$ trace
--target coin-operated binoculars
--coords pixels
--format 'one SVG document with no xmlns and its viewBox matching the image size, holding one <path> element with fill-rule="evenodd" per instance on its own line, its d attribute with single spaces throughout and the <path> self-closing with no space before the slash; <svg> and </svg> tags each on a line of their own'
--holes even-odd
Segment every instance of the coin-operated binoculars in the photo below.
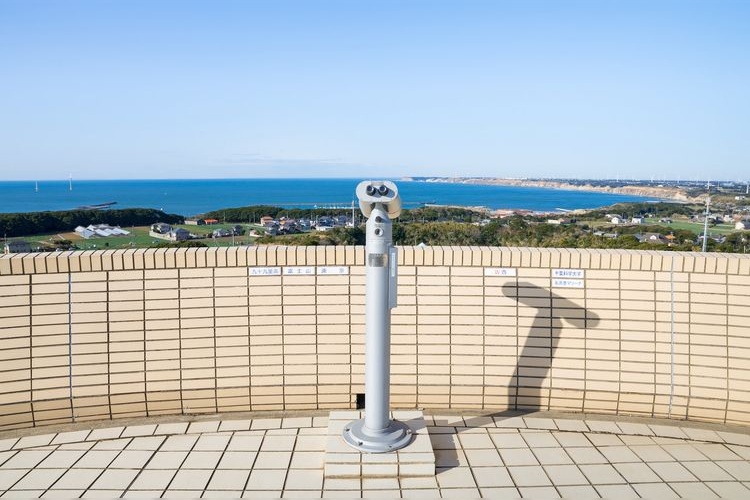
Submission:
<svg viewBox="0 0 750 500">
<path fill-rule="evenodd" d="M 363 215 L 368 218 L 366 225 L 366 297 L 365 404 L 365 418 L 351 422 L 344 428 L 343 435 L 346 442 L 353 447 L 365 452 L 378 453 L 398 450 L 411 442 L 411 431 L 405 423 L 389 419 L 390 385 L 390 309 L 396 307 L 397 289 L 397 254 L 392 242 L 392 227 L 391 218 L 398 217 L 401 210 L 401 203 L 396 185 L 389 181 L 364 181 L 357 186 L 356 192 Z"/>
</svg>

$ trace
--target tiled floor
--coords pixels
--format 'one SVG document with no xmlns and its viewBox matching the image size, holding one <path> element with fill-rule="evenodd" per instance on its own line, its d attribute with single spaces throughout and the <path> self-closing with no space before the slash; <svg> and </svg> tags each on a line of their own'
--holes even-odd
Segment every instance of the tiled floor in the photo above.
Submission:
<svg viewBox="0 0 750 500">
<path fill-rule="evenodd" d="M 436 460 L 437 474 L 433 477 L 393 478 L 325 478 L 323 474 L 328 418 L 319 416 L 159 423 L 86 430 L 82 426 L 73 431 L 20 437 L 0 437 L 0 491 L 3 497 L 164 497 L 303 497 L 307 498 L 334 497 L 506 497 L 635 498 L 640 497 L 750 498 L 750 433 L 732 431 L 719 426 L 680 426 L 661 421 L 589 420 L 536 414 L 527 417 L 425 416 Z"/>
</svg>

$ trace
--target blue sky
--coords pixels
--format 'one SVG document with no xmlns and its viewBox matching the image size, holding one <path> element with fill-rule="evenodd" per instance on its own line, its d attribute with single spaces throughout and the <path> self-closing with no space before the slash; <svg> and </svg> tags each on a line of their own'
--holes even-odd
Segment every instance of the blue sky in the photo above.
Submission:
<svg viewBox="0 0 750 500">
<path fill-rule="evenodd" d="M 744 179 L 750 177 L 750 11 L 749 1 L 428 1 L 87 1 L 0 0 L 0 179 L 123 178 L 446 176 Z"/>
</svg>

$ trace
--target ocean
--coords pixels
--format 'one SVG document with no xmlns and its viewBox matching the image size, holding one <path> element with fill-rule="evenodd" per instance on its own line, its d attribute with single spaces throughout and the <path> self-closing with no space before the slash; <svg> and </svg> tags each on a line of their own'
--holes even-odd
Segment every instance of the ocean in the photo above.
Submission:
<svg viewBox="0 0 750 500">
<path fill-rule="evenodd" d="M 89 180 L 73 181 L 71 191 L 68 181 L 39 181 L 37 191 L 35 181 L 0 181 L 0 213 L 69 210 L 83 206 L 117 202 L 111 208 L 153 208 L 186 216 L 196 215 L 216 209 L 254 205 L 268 205 L 305 208 L 331 206 L 350 206 L 355 197 L 355 187 L 363 179 L 191 179 L 187 180 Z M 580 191 L 570 191 L 546 188 L 438 183 L 396 180 L 404 207 L 411 208 L 426 203 L 446 205 L 483 206 L 493 209 L 525 209 L 535 211 L 550 211 L 600 207 L 622 202 L 647 200 L 636 196 Z"/>
</svg>

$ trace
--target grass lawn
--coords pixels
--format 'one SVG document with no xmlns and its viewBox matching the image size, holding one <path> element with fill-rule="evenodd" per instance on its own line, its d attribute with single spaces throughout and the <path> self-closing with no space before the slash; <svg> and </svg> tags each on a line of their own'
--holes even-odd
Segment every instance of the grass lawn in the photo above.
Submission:
<svg viewBox="0 0 750 500">
<path fill-rule="evenodd" d="M 140 227 L 125 227 L 131 234 L 127 236 L 94 238 L 86 240 L 82 238 L 75 232 L 70 232 L 31 236 L 19 238 L 29 242 L 34 249 L 44 243 L 50 243 L 55 240 L 66 239 L 71 241 L 80 249 L 86 250 L 101 249 L 118 249 L 154 247 L 167 241 L 149 236 L 149 225 Z M 223 237 L 214 239 L 210 237 L 212 231 L 219 228 L 231 228 L 235 224 L 219 224 L 208 226 L 180 225 L 174 226 L 183 228 L 197 235 L 204 235 L 206 237 L 198 240 L 211 247 L 239 245 L 252 245 L 254 239 L 247 235 Z"/>
<path fill-rule="evenodd" d="M 697 235 L 703 234 L 704 224 L 702 223 L 696 223 L 683 220 L 675 220 L 670 224 L 664 223 L 660 223 L 658 219 L 647 219 L 647 224 L 654 225 L 658 225 L 678 230 L 688 230 L 693 232 Z M 735 231 L 733 224 L 720 224 L 713 226 L 709 225 L 709 234 L 727 234 Z"/>
</svg>

